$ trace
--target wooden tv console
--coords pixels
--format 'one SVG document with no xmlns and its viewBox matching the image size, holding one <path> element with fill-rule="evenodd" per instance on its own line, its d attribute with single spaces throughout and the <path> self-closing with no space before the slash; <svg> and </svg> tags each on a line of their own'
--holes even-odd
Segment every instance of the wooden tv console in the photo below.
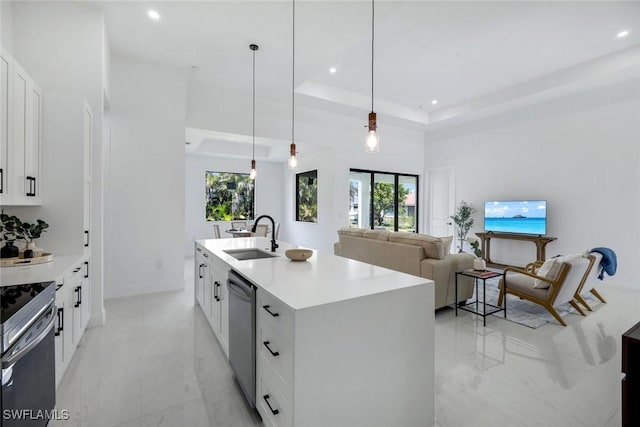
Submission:
<svg viewBox="0 0 640 427">
<path fill-rule="evenodd" d="M 557 239 L 556 237 L 552 237 L 537 235 L 519 234 L 513 233 L 491 232 L 480 232 L 476 234 L 481 240 L 482 249 L 487 266 L 502 268 L 509 266 L 505 264 L 496 263 L 491 260 L 491 255 L 490 251 L 491 247 L 491 240 L 494 239 L 519 240 L 532 242 L 536 244 L 536 250 L 537 261 L 545 261 L 546 257 L 546 251 L 545 249 L 547 244 Z"/>
</svg>

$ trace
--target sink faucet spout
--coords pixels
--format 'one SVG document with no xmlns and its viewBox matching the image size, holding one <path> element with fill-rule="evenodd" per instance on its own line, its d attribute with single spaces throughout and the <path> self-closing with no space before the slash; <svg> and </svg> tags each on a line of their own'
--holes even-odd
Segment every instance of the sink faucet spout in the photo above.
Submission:
<svg viewBox="0 0 640 427">
<path fill-rule="evenodd" d="M 275 236 L 275 222 L 273 218 L 268 215 L 262 215 L 255 219 L 251 232 L 255 233 L 256 232 L 258 223 L 262 218 L 266 218 L 271 221 L 272 226 L 271 229 L 272 233 L 271 244 L 271 252 L 276 252 L 276 250 L 279 246 L 276 241 Z"/>
</svg>

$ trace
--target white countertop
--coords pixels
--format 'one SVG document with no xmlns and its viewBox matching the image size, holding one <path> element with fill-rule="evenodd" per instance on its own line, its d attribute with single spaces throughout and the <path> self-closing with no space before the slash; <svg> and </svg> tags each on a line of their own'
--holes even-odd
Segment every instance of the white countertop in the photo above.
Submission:
<svg viewBox="0 0 640 427">
<path fill-rule="evenodd" d="M 6 267 L 0 268 L 0 286 L 8 286 L 20 284 L 34 283 L 48 281 L 54 281 L 58 279 L 74 264 L 81 261 L 83 257 L 82 253 L 74 255 L 69 255 L 55 256 L 51 262 L 36 265 L 13 267 Z"/>
<path fill-rule="evenodd" d="M 225 253 L 223 250 L 247 248 L 256 248 L 270 251 L 270 239 L 263 237 L 216 239 L 200 240 L 196 242 L 250 281 L 258 287 L 263 289 L 291 308 L 296 310 L 415 286 L 429 286 L 433 288 L 433 281 L 322 252 L 315 251 L 311 258 L 304 262 L 292 262 L 283 254 L 287 249 L 301 248 L 286 242 L 278 241 L 277 257 L 261 259 L 240 261 Z"/>
</svg>

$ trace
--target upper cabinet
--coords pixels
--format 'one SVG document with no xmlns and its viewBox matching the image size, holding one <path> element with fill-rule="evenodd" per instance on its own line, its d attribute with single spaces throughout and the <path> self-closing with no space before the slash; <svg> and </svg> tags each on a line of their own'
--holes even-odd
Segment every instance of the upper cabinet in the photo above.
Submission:
<svg viewBox="0 0 640 427">
<path fill-rule="evenodd" d="M 0 204 L 5 205 L 41 205 L 41 186 L 42 118 L 43 103 L 42 98 L 42 90 L 20 65 L 2 48 L 0 56 L 1 75 L 0 90 L 0 131 L 1 135 L 0 158 Z"/>
</svg>

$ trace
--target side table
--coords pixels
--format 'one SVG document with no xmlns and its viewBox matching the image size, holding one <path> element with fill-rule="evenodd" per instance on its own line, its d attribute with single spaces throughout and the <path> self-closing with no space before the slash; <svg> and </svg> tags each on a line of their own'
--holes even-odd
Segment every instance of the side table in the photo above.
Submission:
<svg viewBox="0 0 640 427">
<path fill-rule="evenodd" d="M 504 298 L 504 307 L 502 307 L 492 304 L 486 302 L 486 280 L 503 276 L 504 274 L 500 272 L 488 271 L 466 270 L 464 271 L 456 272 L 455 283 L 455 315 L 458 316 L 458 309 L 470 312 L 483 317 L 483 326 L 486 326 L 486 317 L 497 312 L 504 311 L 504 316 L 506 319 L 506 298 Z M 459 305 L 458 300 L 458 276 L 464 276 L 473 278 L 475 286 L 475 300 Z M 480 296 L 479 293 L 479 281 L 482 281 L 483 288 L 482 303 L 482 311 L 479 311 Z M 494 309 L 494 310 L 487 312 L 487 306 Z M 475 305 L 475 309 L 467 307 L 471 305 Z"/>
</svg>

